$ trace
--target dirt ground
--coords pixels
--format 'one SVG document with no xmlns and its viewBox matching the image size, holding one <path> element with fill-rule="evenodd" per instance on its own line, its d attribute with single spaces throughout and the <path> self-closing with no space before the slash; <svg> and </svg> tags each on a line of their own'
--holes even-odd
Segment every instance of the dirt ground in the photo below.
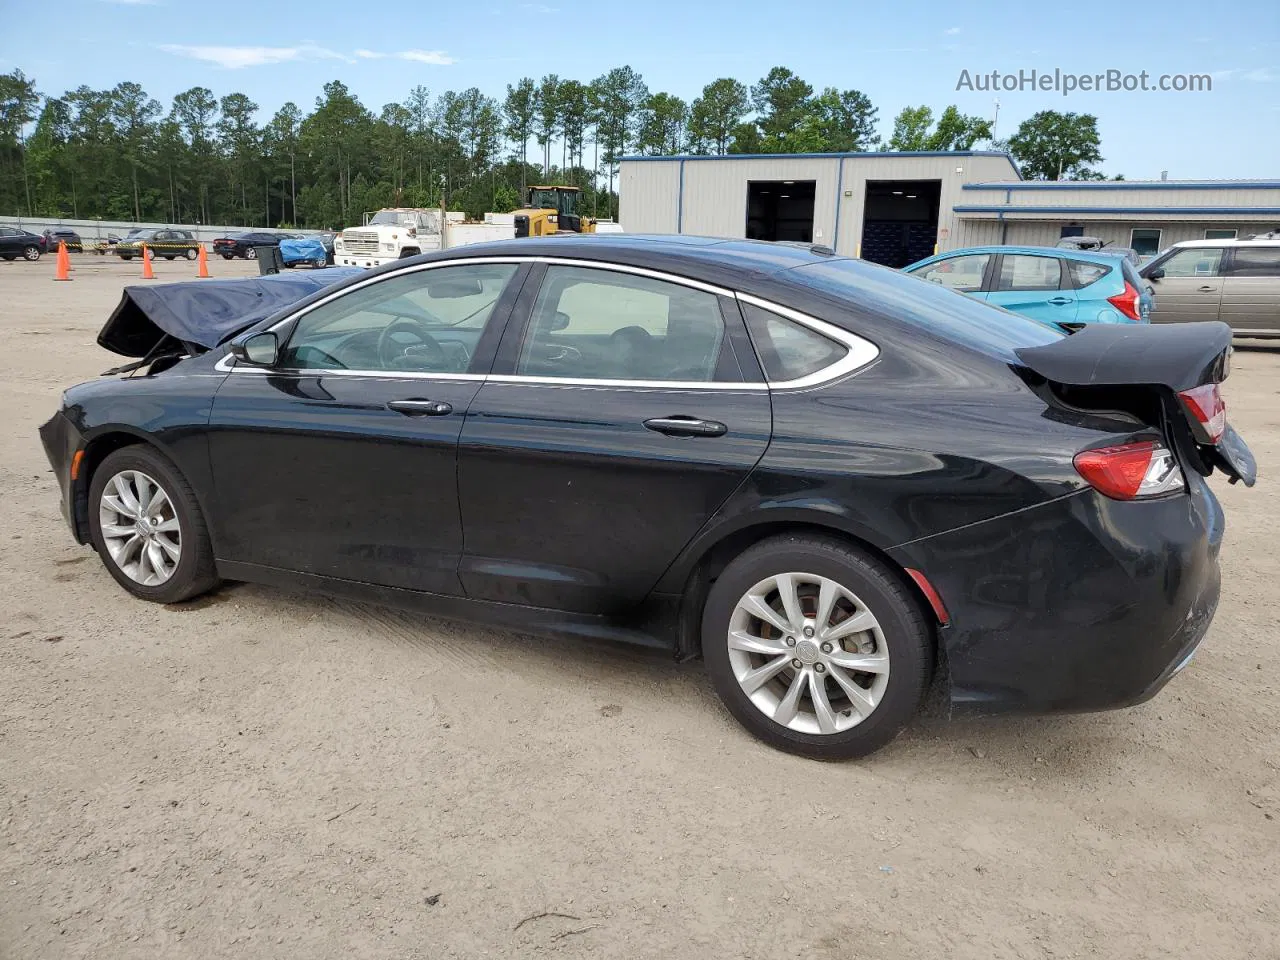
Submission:
<svg viewBox="0 0 1280 960">
<path fill-rule="evenodd" d="M 548 641 L 240 584 L 179 608 L 136 602 L 68 534 L 36 428 L 56 409 L 61 389 L 117 363 L 93 338 L 138 265 L 80 256 L 71 283 L 53 283 L 54 262 L 0 264 L 0 592 L 0 958 L 441 958 L 468 957 L 712 958 L 1280 958 L 1280 558 L 1274 464 L 1280 463 L 1280 352 L 1237 349 L 1227 392 L 1230 416 L 1257 453 L 1264 476 L 1252 491 L 1214 481 L 1228 516 L 1223 602 L 1198 659 L 1149 705 L 1104 715 L 957 723 L 927 717 L 869 761 L 826 766 L 780 754 L 752 740 L 720 708 L 700 668 L 623 648 Z M 193 278 L 195 264 L 159 262 L 160 280 Z M 216 261 L 215 276 L 249 275 L 253 265 Z"/>
</svg>

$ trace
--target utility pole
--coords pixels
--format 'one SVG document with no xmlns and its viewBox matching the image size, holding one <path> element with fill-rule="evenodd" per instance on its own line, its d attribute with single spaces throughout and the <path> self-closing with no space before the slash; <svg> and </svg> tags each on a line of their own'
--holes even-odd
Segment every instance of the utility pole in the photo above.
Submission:
<svg viewBox="0 0 1280 960">
<path fill-rule="evenodd" d="M 998 119 L 1000 108 L 1000 102 L 997 97 L 994 101 L 995 111 L 992 123 L 992 129 L 991 138 L 994 142 L 997 136 L 997 131 Z"/>
</svg>

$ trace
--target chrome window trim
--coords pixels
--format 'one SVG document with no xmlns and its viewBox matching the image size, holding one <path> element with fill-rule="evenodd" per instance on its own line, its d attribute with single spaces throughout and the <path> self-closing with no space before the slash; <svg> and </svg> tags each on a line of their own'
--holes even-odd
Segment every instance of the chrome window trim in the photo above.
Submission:
<svg viewBox="0 0 1280 960">
<path fill-rule="evenodd" d="M 871 364 L 880 354 L 879 347 L 872 342 L 835 325 L 790 308 L 747 294 L 739 293 L 735 295 L 740 302 L 752 305 L 795 322 L 846 346 L 847 352 L 841 359 L 801 378 L 785 381 L 766 381 L 769 389 L 803 389 L 823 384 L 849 375 Z"/>
<path fill-rule="evenodd" d="M 743 391 L 808 388 L 833 381 L 867 366 L 880 355 L 876 344 L 827 322 L 769 300 L 659 270 L 600 261 L 540 255 L 511 255 L 503 256 L 448 259 L 413 265 L 383 275 L 373 276 L 337 290 L 266 328 L 273 332 L 302 318 L 308 313 L 354 291 L 391 278 L 431 269 L 472 264 L 511 264 L 534 263 L 588 268 L 647 277 L 696 289 L 748 303 L 805 326 L 848 347 L 844 358 L 804 377 L 788 381 L 771 381 L 764 383 L 715 381 L 682 381 L 563 378 L 508 374 L 436 373 L 415 371 L 369 371 L 322 368 L 264 368 L 238 365 L 228 351 L 215 365 L 215 370 L 227 373 L 300 376 L 343 376 L 387 380 L 410 379 L 464 381 L 485 381 L 550 386 L 602 388 Z"/>
</svg>

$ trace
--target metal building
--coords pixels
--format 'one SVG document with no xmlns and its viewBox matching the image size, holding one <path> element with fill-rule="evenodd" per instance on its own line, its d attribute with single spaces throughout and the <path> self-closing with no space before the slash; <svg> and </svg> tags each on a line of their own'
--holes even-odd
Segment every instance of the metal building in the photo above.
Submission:
<svg viewBox="0 0 1280 960">
<path fill-rule="evenodd" d="M 899 267 L 941 250 L 991 243 L 1054 244 L 1063 236 L 1090 235 L 1149 254 L 1179 240 L 1260 233 L 1280 226 L 1280 181 L 1024 182 L 1008 154 L 985 151 L 945 152 L 633 157 L 620 161 L 620 223 L 626 232 L 675 233 L 821 243 L 847 254 Z"/>
</svg>

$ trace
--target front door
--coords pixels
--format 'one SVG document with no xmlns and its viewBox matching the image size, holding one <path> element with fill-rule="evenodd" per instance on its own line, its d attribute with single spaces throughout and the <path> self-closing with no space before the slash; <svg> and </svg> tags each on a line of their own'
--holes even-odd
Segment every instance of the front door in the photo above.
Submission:
<svg viewBox="0 0 1280 960">
<path fill-rule="evenodd" d="M 613 613 L 642 600 L 690 539 L 748 475 L 769 443 L 772 410 L 734 300 L 696 285 L 602 267 L 548 265 L 535 295 L 528 289 L 504 339 L 495 370 L 474 401 L 463 430 L 459 455 L 459 489 L 466 543 L 460 574 L 469 597 L 592 613 Z"/>
<path fill-rule="evenodd" d="M 487 369 L 525 268 L 514 263 L 478 263 L 433 267 L 429 265 L 351 288 L 310 308 L 278 329 L 287 338 L 276 368 L 234 368 L 215 396 L 209 434 L 217 506 L 210 515 L 221 523 L 215 534 L 220 559 L 433 593 L 459 594 L 457 570 L 462 544 L 456 477 L 457 444 L 464 418 Z"/>
<path fill-rule="evenodd" d="M 1064 276 L 1061 259 L 1055 256 L 1020 254 L 1003 254 L 993 288 L 987 298 L 989 302 L 1040 321 L 1059 325 L 1075 322 L 1077 314 L 1077 294 L 1069 277 Z"/>
<path fill-rule="evenodd" d="M 1241 245 L 1233 247 L 1223 282 L 1220 313 L 1220 319 L 1229 324 L 1238 333 L 1280 333 L 1280 244 L 1274 245 Z"/>
<path fill-rule="evenodd" d="M 1225 249 L 1219 247 L 1187 247 L 1178 250 L 1159 266 L 1165 271 L 1163 277 L 1152 282 L 1155 305 L 1151 318 L 1153 322 L 1180 322 L 1214 320 L 1219 319 L 1223 283 L 1222 270 Z"/>
</svg>

